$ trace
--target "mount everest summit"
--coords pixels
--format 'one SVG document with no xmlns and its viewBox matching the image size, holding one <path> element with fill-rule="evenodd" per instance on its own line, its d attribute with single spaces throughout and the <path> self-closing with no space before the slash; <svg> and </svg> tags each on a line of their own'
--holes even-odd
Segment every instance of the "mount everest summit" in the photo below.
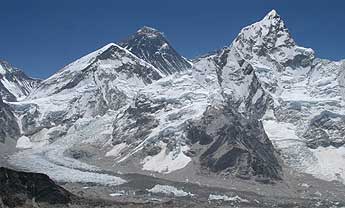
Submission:
<svg viewBox="0 0 345 208">
<path fill-rule="evenodd" d="M 42 81 L 29 78 L 17 69 L 10 70 L 9 64 L 0 63 L 6 73 L 1 73 L 1 125 L 5 127 L 0 133 L 2 145 L 13 146 L 13 151 L 6 163 L 17 168 L 46 174 L 60 182 L 92 183 L 117 185 L 126 183 L 125 179 L 106 172 L 136 173 L 183 181 L 197 182 L 192 178 L 205 177 L 249 181 L 255 183 L 289 183 L 289 171 L 310 174 L 320 180 L 345 182 L 345 111 L 345 61 L 331 61 L 317 58 L 314 50 L 298 46 L 295 42 L 281 17 L 273 10 L 260 21 L 243 28 L 231 44 L 215 53 L 190 61 L 177 53 L 161 32 L 149 27 L 143 27 L 127 39 L 117 44 L 111 43 L 69 64 L 47 79 Z M 16 141 L 8 145 L 4 140 Z"/>
<path fill-rule="evenodd" d="M 119 45 L 126 49 L 130 51 L 138 57 L 151 64 L 164 74 L 169 75 L 178 72 L 184 71 L 191 68 L 192 64 L 187 60 L 183 57 L 179 55 L 165 38 L 164 34 L 155 29 L 150 27 L 145 26 L 140 29 L 134 34 L 124 41 L 119 43 Z"/>
</svg>

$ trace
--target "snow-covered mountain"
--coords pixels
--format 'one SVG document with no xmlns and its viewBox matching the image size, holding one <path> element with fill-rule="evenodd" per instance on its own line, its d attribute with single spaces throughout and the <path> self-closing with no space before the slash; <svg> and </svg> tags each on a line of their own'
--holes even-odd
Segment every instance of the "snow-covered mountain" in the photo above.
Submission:
<svg viewBox="0 0 345 208">
<path fill-rule="evenodd" d="M 280 16 L 273 10 L 260 21 L 244 28 L 230 46 L 224 49 L 217 55 L 211 55 L 197 60 L 194 65 L 199 79 L 206 83 L 217 83 L 216 77 L 230 101 L 244 115 L 254 116 L 263 121 L 265 131 L 277 150 L 282 152 L 282 156 L 287 164 L 300 171 L 309 173 L 326 180 L 339 180 L 344 183 L 345 173 L 342 167 L 345 163 L 344 157 L 345 153 L 343 148 L 344 140 L 344 81 L 345 61 L 334 62 L 315 58 L 314 50 L 301 47 L 296 44 Z M 239 73 L 237 64 L 232 61 L 240 60 L 248 65 L 247 70 Z M 226 79 L 219 79 L 220 73 L 224 78 L 224 71 L 228 75 Z M 253 76 L 242 76 L 250 72 Z"/>
<path fill-rule="evenodd" d="M 104 115 L 108 110 L 117 110 L 127 104 L 129 99 L 133 98 L 137 90 L 145 86 L 162 77 L 161 73 L 151 65 L 137 57 L 125 49 L 115 44 L 111 43 L 98 50 L 83 57 L 68 65 L 49 78 L 43 81 L 25 101 L 13 104 L 21 116 L 20 121 L 22 129 L 22 133 L 26 136 L 30 136 L 35 135 L 43 130 L 54 129 L 54 136 L 46 136 L 38 135 L 39 139 L 47 141 L 52 140 L 69 129 L 74 122 L 80 118 L 100 115 Z"/>
<path fill-rule="evenodd" d="M 229 46 L 209 55 L 198 58 L 193 62 L 193 66 L 175 51 L 160 32 L 152 28 L 144 27 L 126 41 L 119 44 L 110 44 L 71 63 L 43 82 L 23 101 L 10 103 L 18 118 L 21 134 L 16 147 L 24 149 L 11 157 L 10 163 L 15 166 L 46 173 L 57 180 L 68 181 L 107 183 L 105 179 L 114 184 L 124 182 L 110 175 L 93 173 L 100 170 L 128 172 L 155 173 L 165 176 L 182 171 L 187 179 L 197 175 L 235 176 L 244 179 L 266 182 L 285 178 L 286 166 L 328 180 L 336 179 L 344 182 L 345 174 L 341 167 L 345 164 L 344 129 L 345 116 L 344 107 L 345 63 L 317 59 L 313 50 L 301 47 L 296 44 L 280 16 L 273 10 L 260 21 L 242 29 L 238 36 Z"/>
<path fill-rule="evenodd" d="M 140 58 L 151 64 L 161 71 L 164 75 L 174 74 L 172 73 L 184 71 L 191 68 L 192 64 L 187 60 L 176 52 L 174 48 L 170 44 L 162 33 L 155 29 L 150 27 L 144 26 L 126 40 L 118 44 L 127 49 Z"/>
<path fill-rule="evenodd" d="M 327 180 L 340 180 L 344 183 L 345 173 L 342 167 L 345 162 L 343 158 L 345 153 L 343 149 L 345 130 L 342 124 L 344 112 L 344 84 L 345 62 L 334 62 L 315 58 L 314 50 L 298 46 L 292 38 L 283 21 L 276 11 L 272 11 L 261 21 L 245 28 L 241 32 L 232 44 L 231 48 L 253 65 L 257 78 L 265 90 L 274 101 L 263 118 L 263 123 L 267 134 L 277 149 L 281 149 L 286 162 L 297 169 Z"/>
<path fill-rule="evenodd" d="M 4 100 L 10 101 L 14 101 L 22 99 L 26 97 L 33 89 L 37 87 L 41 80 L 28 77 L 24 72 L 19 69 L 12 66 L 12 65 L 5 61 L 0 60 L 0 94 Z"/>
</svg>

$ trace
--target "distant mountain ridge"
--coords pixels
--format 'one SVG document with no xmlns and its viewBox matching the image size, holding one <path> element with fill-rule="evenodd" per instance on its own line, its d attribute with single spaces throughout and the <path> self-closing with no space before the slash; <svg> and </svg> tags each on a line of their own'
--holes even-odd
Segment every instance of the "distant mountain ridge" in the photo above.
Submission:
<svg viewBox="0 0 345 208">
<path fill-rule="evenodd" d="M 22 99 L 29 95 L 32 90 L 38 86 L 41 81 L 40 79 L 37 79 L 29 77 L 21 70 L 12 66 L 12 65 L 5 61 L 1 60 L 0 61 L 0 94 L 3 99 L 9 101 L 15 101 L 19 99 Z"/>
</svg>

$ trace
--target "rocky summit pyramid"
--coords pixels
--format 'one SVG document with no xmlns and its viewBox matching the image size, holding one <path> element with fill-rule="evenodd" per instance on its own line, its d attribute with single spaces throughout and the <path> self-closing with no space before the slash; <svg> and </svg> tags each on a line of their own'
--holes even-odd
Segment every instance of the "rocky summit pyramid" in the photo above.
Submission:
<svg viewBox="0 0 345 208">
<path fill-rule="evenodd" d="M 178 72 L 184 71 L 191 68 L 191 63 L 186 59 L 177 53 L 170 43 L 165 38 L 164 34 L 155 29 L 150 27 L 145 26 L 140 29 L 134 34 L 124 41 L 119 43 L 119 45 L 127 49 L 140 58 L 151 64 L 161 71 L 163 74 L 168 75 Z"/>
<path fill-rule="evenodd" d="M 177 53 L 167 41 L 162 33 L 152 28 L 144 27 L 119 44 L 112 43 L 73 62 L 42 82 L 25 100 L 6 104 L 16 116 L 20 133 L 11 135 L 16 141 L 17 152 L 9 156 L 8 163 L 13 166 L 47 174 L 55 180 L 66 182 L 93 183 L 104 185 L 126 184 L 126 179 L 112 173 L 137 173 L 171 180 L 175 182 L 189 182 L 276 196 L 303 198 L 313 198 L 317 190 L 319 198 L 338 198 L 343 192 L 335 184 L 326 182 L 336 180 L 340 183 L 345 183 L 345 173 L 343 169 L 345 153 L 344 141 L 345 129 L 344 94 L 345 84 L 345 61 L 336 62 L 316 58 L 315 51 L 297 45 L 281 17 L 273 10 L 258 22 L 243 28 L 232 43 L 217 52 L 195 59 L 192 64 Z M 261 183 L 275 184 L 266 189 Z M 300 185 L 302 180 L 313 185 Z M 296 191 L 302 188 L 307 187 L 305 191 Z"/>
</svg>

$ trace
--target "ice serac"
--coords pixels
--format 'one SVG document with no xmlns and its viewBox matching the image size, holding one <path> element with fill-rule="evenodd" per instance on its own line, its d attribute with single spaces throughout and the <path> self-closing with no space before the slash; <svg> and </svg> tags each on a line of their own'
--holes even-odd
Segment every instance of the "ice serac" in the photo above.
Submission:
<svg viewBox="0 0 345 208">
<path fill-rule="evenodd" d="M 19 99 L 22 99 L 29 95 L 30 92 L 38 86 L 41 80 L 32 78 L 27 76 L 23 71 L 19 69 L 14 67 L 6 61 L 0 60 L 0 95 L 2 96 L 3 100 L 10 101 L 15 101 Z"/>
<path fill-rule="evenodd" d="M 192 64 L 176 52 L 176 51 L 166 39 L 162 33 L 155 29 L 150 27 L 144 26 L 126 40 L 118 44 L 127 49 L 136 55 L 140 58 L 150 63 L 166 75 L 172 74 L 178 72 L 184 71 L 191 68 Z"/>
</svg>

